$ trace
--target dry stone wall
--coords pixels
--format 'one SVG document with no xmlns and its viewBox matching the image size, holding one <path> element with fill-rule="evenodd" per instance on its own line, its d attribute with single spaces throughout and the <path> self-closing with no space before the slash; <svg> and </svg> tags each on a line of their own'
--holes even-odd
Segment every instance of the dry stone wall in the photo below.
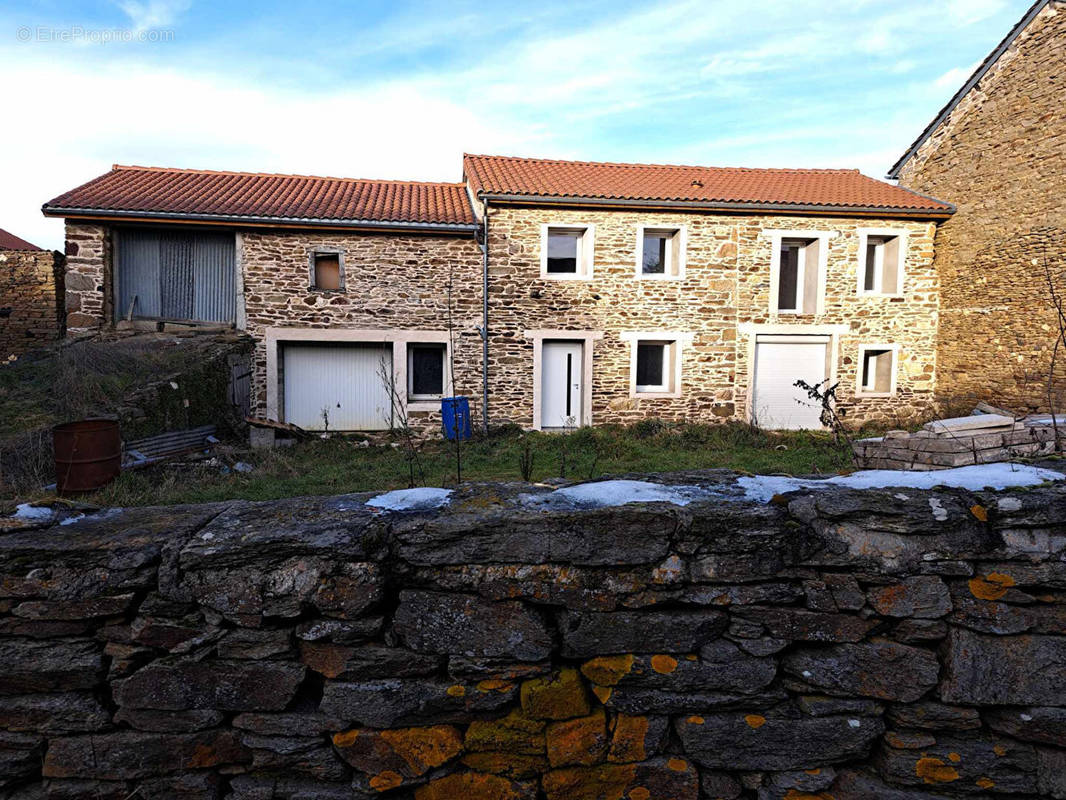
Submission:
<svg viewBox="0 0 1066 800">
<path fill-rule="evenodd" d="M 112 320 L 112 299 L 108 287 L 112 280 L 112 240 L 109 226 L 70 222 L 66 223 L 65 307 L 66 319 L 66 330 L 70 332 L 84 332 L 106 328 Z"/>
<path fill-rule="evenodd" d="M 1051 1 L 903 168 L 900 184 L 957 204 L 957 213 L 939 229 L 936 245 L 936 264 L 942 286 L 938 392 L 945 401 L 983 399 L 1021 410 L 1046 410 L 1048 373 L 1057 329 L 1045 274 L 1046 259 L 1058 283 L 1066 257 L 1066 185 L 1062 166 L 1066 157 L 1066 110 L 1062 102 L 1061 66 L 1066 56 L 1066 3 Z"/>
<path fill-rule="evenodd" d="M 62 286 L 62 257 L 57 253 L 41 250 L 0 250 L 0 360 L 46 345 L 58 337 L 60 330 L 57 285 Z"/>
<path fill-rule="evenodd" d="M 366 495 L 108 511 L 67 525 L 0 533 L 0 798 L 399 798 L 419 800 L 695 800 L 699 798 L 909 800 L 1066 797 L 1066 487 L 1004 492 L 824 489 L 792 493 L 759 505 L 714 494 L 685 506 L 657 503 L 587 509 L 537 503 L 551 489 L 521 484 L 464 487 L 437 511 L 385 512 L 365 505 Z M 659 476 L 663 482 L 729 487 L 721 473 Z"/>
</svg>

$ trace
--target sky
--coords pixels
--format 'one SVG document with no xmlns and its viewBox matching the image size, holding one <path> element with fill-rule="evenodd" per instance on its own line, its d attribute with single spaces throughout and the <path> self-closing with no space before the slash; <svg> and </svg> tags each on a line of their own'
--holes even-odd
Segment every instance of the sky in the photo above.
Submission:
<svg viewBox="0 0 1066 800">
<path fill-rule="evenodd" d="M 41 203 L 110 169 L 112 163 L 355 177 L 458 181 L 463 152 L 594 160 L 765 167 L 851 167 L 880 178 L 1027 9 L 1030 0 L 671 0 L 652 4 L 612 0 L 518 2 L 248 2 L 182 0 L 0 0 L 0 71 L 4 111 L 0 129 L 0 227 L 47 248 L 62 248 L 62 222 L 41 217 Z"/>
</svg>

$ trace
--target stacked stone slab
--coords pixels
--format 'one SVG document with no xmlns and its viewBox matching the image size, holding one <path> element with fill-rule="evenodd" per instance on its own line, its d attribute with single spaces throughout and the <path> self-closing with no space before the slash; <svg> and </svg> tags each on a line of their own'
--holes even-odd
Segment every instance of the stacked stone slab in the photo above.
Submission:
<svg viewBox="0 0 1066 800">
<path fill-rule="evenodd" d="M 50 251 L 36 249 L 0 250 L 0 361 L 46 345 L 56 340 L 60 332 L 60 314 L 58 297 L 62 296 L 62 257 Z M 57 296 L 57 284 L 60 288 Z"/>
<path fill-rule="evenodd" d="M 682 507 L 660 502 L 594 509 L 531 507 L 527 498 L 550 490 L 521 484 L 464 488 L 438 511 L 381 512 L 363 504 L 369 495 L 124 510 L 49 528 L 8 530 L 0 539 L 0 798 L 372 798 L 415 800 L 695 800 L 699 798 L 909 800 L 1066 797 L 1066 486 L 1007 492 L 824 489 L 796 492 L 759 505 L 730 500 L 722 474 L 691 473 L 658 480 L 723 486 L 721 494 Z"/>
<path fill-rule="evenodd" d="M 1066 428 L 1057 431 L 1055 426 L 1046 416 L 1028 418 L 1002 429 L 952 432 L 939 432 L 927 429 L 912 433 L 904 431 L 890 431 L 883 437 L 862 439 L 853 443 L 853 449 L 860 469 L 900 469 L 920 471 L 935 470 L 1045 456 L 1061 451 Z"/>
</svg>

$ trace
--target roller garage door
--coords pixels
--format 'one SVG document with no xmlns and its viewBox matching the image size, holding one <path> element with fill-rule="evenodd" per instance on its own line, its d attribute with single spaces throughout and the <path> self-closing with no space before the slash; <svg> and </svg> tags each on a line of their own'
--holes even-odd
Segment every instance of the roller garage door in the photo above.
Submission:
<svg viewBox="0 0 1066 800">
<path fill-rule="evenodd" d="M 794 385 L 799 378 L 812 385 L 825 380 L 828 375 L 829 336 L 759 336 L 756 341 L 754 392 L 752 397 L 754 419 L 760 427 L 768 429 L 821 429 L 820 408 L 815 401 L 810 400 L 805 391 Z"/>
<path fill-rule="evenodd" d="M 285 345 L 283 349 L 284 420 L 308 430 L 328 430 L 340 431 L 383 430 L 391 428 L 392 416 L 391 391 L 381 373 L 392 374 L 392 348 L 390 344 L 364 343 L 302 343 Z"/>
</svg>

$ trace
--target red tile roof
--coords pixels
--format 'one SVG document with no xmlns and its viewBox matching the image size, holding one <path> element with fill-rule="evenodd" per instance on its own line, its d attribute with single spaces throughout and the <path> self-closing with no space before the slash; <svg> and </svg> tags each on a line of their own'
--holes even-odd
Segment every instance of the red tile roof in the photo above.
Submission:
<svg viewBox="0 0 1066 800">
<path fill-rule="evenodd" d="M 44 204 L 43 213 L 54 216 L 68 216 L 73 212 L 119 216 L 164 218 L 177 217 L 257 222 L 364 223 L 409 224 L 437 226 L 471 226 L 475 224 L 463 184 L 372 180 L 128 166 L 115 165 L 112 170 Z"/>
<path fill-rule="evenodd" d="M 32 250 L 37 251 L 42 249 L 0 228 L 0 250 Z"/>
<path fill-rule="evenodd" d="M 677 203 L 714 208 L 754 207 L 779 209 L 874 210 L 921 216 L 942 216 L 954 211 L 950 205 L 863 175 L 856 170 L 802 169 L 760 169 L 588 162 L 477 155 L 464 155 L 464 173 L 475 194 L 520 196 L 535 199 L 589 199 L 602 202 Z"/>
</svg>

